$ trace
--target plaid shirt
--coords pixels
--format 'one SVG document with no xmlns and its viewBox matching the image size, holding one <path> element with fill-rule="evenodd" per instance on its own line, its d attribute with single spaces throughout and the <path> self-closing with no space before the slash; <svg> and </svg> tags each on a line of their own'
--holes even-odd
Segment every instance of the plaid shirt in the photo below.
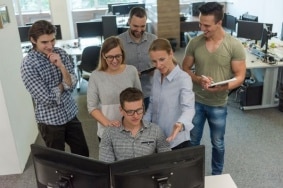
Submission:
<svg viewBox="0 0 283 188">
<path fill-rule="evenodd" d="M 107 127 L 104 132 L 99 146 L 99 160 L 106 162 L 112 162 L 126 159 L 133 158 L 160 152 L 171 151 L 170 145 L 166 140 L 166 138 L 159 126 L 155 124 L 143 121 L 143 125 L 135 137 L 132 136 L 130 131 L 125 130 L 123 124 L 119 127 Z"/>
<path fill-rule="evenodd" d="M 23 60 L 21 67 L 21 73 L 22 79 L 26 88 L 31 95 L 35 103 L 35 113 L 36 119 L 38 123 L 44 123 L 50 125 L 62 125 L 66 123 L 75 117 L 78 111 L 75 101 L 72 97 L 72 92 L 76 86 L 77 80 L 74 71 L 74 64 L 70 60 L 68 54 L 63 50 L 59 48 L 55 47 L 53 52 L 59 54 L 63 63 L 68 71 L 71 75 L 72 81 L 72 86 L 70 87 L 63 82 L 63 78 L 60 70 L 56 66 L 51 63 L 48 58 L 44 54 L 32 49 Z M 58 86 L 62 82 L 65 90 L 60 94 L 60 90 Z"/>
</svg>

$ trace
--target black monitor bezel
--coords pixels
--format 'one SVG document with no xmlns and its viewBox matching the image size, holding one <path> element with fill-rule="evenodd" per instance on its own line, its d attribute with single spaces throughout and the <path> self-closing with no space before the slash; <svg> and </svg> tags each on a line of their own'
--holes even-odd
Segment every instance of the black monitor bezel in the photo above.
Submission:
<svg viewBox="0 0 283 188">
<path fill-rule="evenodd" d="M 19 26 L 18 29 L 21 43 L 22 42 L 26 42 L 30 41 L 28 36 L 29 32 L 29 30 L 31 26 L 30 25 L 28 26 Z"/>
<path fill-rule="evenodd" d="M 233 32 L 236 31 L 237 19 L 237 18 L 229 14 L 225 14 L 225 23 L 223 24 L 224 28 L 228 29 Z"/>
<path fill-rule="evenodd" d="M 103 35 L 103 28 L 102 21 L 88 21 L 86 22 L 76 22 L 77 32 L 77 37 L 80 38 L 85 38 L 98 37 L 102 37 Z"/>
<path fill-rule="evenodd" d="M 143 3 L 126 3 L 124 4 L 117 4 L 110 6 L 112 7 L 112 11 L 113 15 L 128 15 L 130 11 L 133 7 L 140 7 L 145 8 L 145 4 Z"/>
<path fill-rule="evenodd" d="M 109 164 L 99 161 L 94 160 L 87 157 L 82 156 L 62 151 L 35 144 L 31 144 L 31 152 L 34 165 L 35 172 L 38 188 L 46 187 L 49 181 L 49 185 L 56 184 L 55 179 L 63 176 L 62 174 L 66 176 L 68 175 L 72 175 L 74 176 L 73 180 L 75 185 L 81 184 L 82 182 L 84 186 L 79 187 L 100 187 L 110 188 Z M 75 186 L 75 188 L 79 186 Z"/>
<path fill-rule="evenodd" d="M 117 188 L 121 185 L 117 185 L 121 179 L 125 179 L 133 178 L 134 181 L 140 175 L 142 179 L 146 173 L 157 172 L 164 172 L 170 170 L 174 171 L 174 167 L 177 170 L 187 166 L 185 165 L 192 165 L 192 163 L 201 164 L 200 169 L 201 167 L 201 174 L 190 174 L 190 172 L 186 173 L 191 175 L 186 178 L 194 177 L 192 178 L 200 178 L 201 184 L 197 185 L 200 187 L 204 187 L 205 167 L 205 147 L 202 145 L 198 146 L 194 146 L 189 148 L 185 148 L 177 150 L 166 152 L 130 159 L 114 162 L 116 163 L 111 164 L 111 171 L 112 187 Z M 180 182 L 185 178 L 179 177 L 178 177 Z M 136 182 L 137 183 L 136 187 L 139 186 L 145 186 Z M 130 181 L 126 182 L 130 184 Z"/>
<path fill-rule="evenodd" d="M 256 22 L 250 21 L 238 20 L 237 25 L 237 37 L 240 38 L 244 38 L 252 40 L 261 40 L 262 33 L 263 29 L 263 23 Z M 254 31 L 256 32 L 251 32 Z"/>
<path fill-rule="evenodd" d="M 258 22 L 258 16 L 251 15 L 247 14 L 243 14 L 241 17 L 241 20 L 250 21 L 254 22 Z"/>
</svg>

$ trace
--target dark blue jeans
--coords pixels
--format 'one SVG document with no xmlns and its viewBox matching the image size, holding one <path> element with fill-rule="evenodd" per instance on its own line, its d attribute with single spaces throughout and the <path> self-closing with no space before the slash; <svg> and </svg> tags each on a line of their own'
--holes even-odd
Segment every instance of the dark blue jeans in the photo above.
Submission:
<svg viewBox="0 0 283 188">
<path fill-rule="evenodd" d="M 44 141 L 45 141 L 46 146 L 52 148 L 64 151 L 65 149 L 65 142 L 70 146 L 71 152 L 80 155 L 88 157 L 89 156 L 89 152 L 85 137 L 83 131 L 82 126 L 80 121 L 75 117 L 70 121 L 63 125 L 57 126 L 52 125 L 48 125 L 41 123 L 38 124 L 38 128 Z"/>
<path fill-rule="evenodd" d="M 201 138 L 202 138 L 205 122 L 207 119 L 209 125 L 211 142 L 212 144 L 212 160 L 211 164 L 212 168 L 212 175 L 215 175 L 222 174 L 222 172 L 224 164 L 224 152 L 225 154 L 224 138 L 226 126 L 227 108 L 227 106 L 218 106 L 220 107 L 209 106 L 196 102 L 195 105 L 195 115 L 193 119 L 194 128 L 191 131 L 191 144 L 195 146 L 196 145 L 200 145 Z"/>
</svg>

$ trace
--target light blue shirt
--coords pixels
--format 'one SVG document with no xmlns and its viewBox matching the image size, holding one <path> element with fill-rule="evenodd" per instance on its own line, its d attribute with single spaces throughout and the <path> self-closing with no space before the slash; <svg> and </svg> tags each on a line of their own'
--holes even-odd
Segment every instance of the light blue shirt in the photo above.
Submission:
<svg viewBox="0 0 283 188">
<path fill-rule="evenodd" d="M 180 144 L 185 141 L 190 140 L 190 131 L 193 127 L 192 120 L 194 116 L 195 112 L 194 106 L 195 100 L 194 93 L 192 90 L 192 81 L 190 76 L 185 72 L 177 65 L 163 80 L 161 84 L 161 74 L 159 70 L 155 70 L 153 78 L 153 84 L 151 93 L 149 106 L 145 115 L 143 119 L 147 121 L 152 122 L 160 126 L 167 138 L 171 135 L 175 123 L 180 122 L 184 124 L 185 130 L 178 133 L 175 139 L 169 143 L 171 148 L 172 148 Z"/>
</svg>

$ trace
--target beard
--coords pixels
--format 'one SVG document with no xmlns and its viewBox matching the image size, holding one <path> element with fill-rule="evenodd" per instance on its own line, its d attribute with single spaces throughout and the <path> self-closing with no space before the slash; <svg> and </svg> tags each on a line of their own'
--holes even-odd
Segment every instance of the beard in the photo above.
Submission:
<svg viewBox="0 0 283 188">
<path fill-rule="evenodd" d="M 145 31 L 138 32 L 134 30 L 130 30 L 132 36 L 134 36 L 136 38 L 141 38 L 143 36 L 144 32 Z"/>
</svg>

